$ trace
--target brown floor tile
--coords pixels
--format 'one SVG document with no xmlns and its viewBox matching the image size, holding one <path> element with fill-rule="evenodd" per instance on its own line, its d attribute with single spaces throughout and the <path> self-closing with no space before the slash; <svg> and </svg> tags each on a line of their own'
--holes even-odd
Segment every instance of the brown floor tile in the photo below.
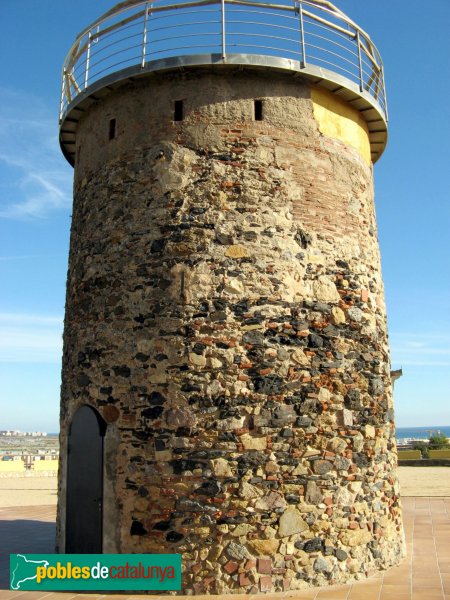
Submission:
<svg viewBox="0 0 450 600">
<path fill-rule="evenodd" d="M 413 564 L 412 571 L 414 577 L 423 579 L 424 578 L 434 578 L 439 577 L 440 570 L 437 561 L 434 563 L 423 564 L 419 562 Z"/>
<path fill-rule="evenodd" d="M 398 582 L 406 578 L 411 580 L 412 574 L 412 569 L 408 566 L 407 568 L 399 569 L 394 572 L 390 572 L 385 575 L 383 579 L 383 583 Z"/>
<path fill-rule="evenodd" d="M 352 589 L 346 600 L 378 600 L 380 595 L 381 585 L 375 586 L 365 586 L 355 585 Z"/>
<path fill-rule="evenodd" d="M 101 594 L 78 594 L 75 596 L 76 600 L 99 600 L 105 598 L 105 595 Z M 29 598 L 25 599 L 23 600 L 29 600 L 27 599 Z"/>
<path fill-rule="evenodd" d="M 18 593 L 11 590 L 0 590 L 0 600 L 9 600 L 15 596 L 13 595 L 18 595 L 16 594 Z"/>
<path fill-rule="evenodd" d="M 435 582 L 434 587 L 436 586 L 439 581 L 439 585 L 440 583 L 440 579 L 438 571 L 437 573 L 433 573 L 433 577 L 429 577 L 427 576 L 431 574 L 430 573 L 426 574 L 423 574 L 420 576 L 415 573 L 412 579 L 412 584 L 414 585 L 416 581 L 420 582 L 427 579 L 433 579 Z M 419 582 L 419 587 L 424 587 L 420 584 Z"/>
<path fill-rule="evenodd" d="M 283 594 L 280 597 L 284 599 L 301 600 L 315 600 L 319 589 L 310 589 L 312 590 L 298 591 L 290 591 Z M 230 599 L 234 600 L 234 594 Z M 258 599 L 261 600 L 261 596 L 257 596 Z M 256 596 L 252 597 L 256 599 Z"/>
<path fill-rule="evenodd" d="M 50 592 L 46 591 L 30 592 L 32 591 L 25 592 L 21 592 L 17 591 L 15 596 L 12 598 L 15 600 L 40 600 L 49 595 Z"/>
<path fill-rule="evenodd" d="M 426 592 L 432 594 L 438 594 L 443 595 L 443 589 L 441 585 L 438 585 L 434 584 L 429 586 L 425 585 L 417 586 L 413 585 L 412 588 L 413 594 L 420 594 Z"/>
<path fill-rule="evenodd" d="M 351 588 L 352 587 L 348 586 L 343 587 L 320 591 L 316 598 L 319 600 L 347 600 Z"/>
<path fill-rule="evenodd" d="M 424 584 L 428 584 L 432 585 L 434 583 L 438 583 L 440 586 L 441 581 L 441 577 L 438 568 L 434 569 L 430 569 L 429 571 L 419 571 L 415 570 L 412 572 L 412 576 L 413 584 L 417 584 L 421 585 Z"/>
<path fill-rule="evenodd" d="M 386 585 L 383 581 L 382 590 L 383 593 L 388 592 L 396 592 L 400 594 L 410 593 L 411 587 L 409 584 L 399 583 L 393 584 L 387 583 Z"/>
<path fill-rule="evenodd" d="M 412 580 L 411 576 L 404 576 L 393 579 L 383 581 L 383 589 L 393 587 L 399 587 L 403 588 L 403 592 L 401 589 L 401 593 L 405 592 L 412 587 Z"/>
<path fill-rule="evenodd" d="M 133 594 L 128 597 L 128 600 L 142 600 L 144 596 L 148 600 L 155 600 L 160 597 L 158 596 L 154 596 L 148 595 L 142 596 L 144 595 Z M 114 596 L 115 595 L 104 596 L 103 600 L 106 600 L 106 598 L 113 600 Z M 203 596 L 203 598 L 208 598 L 208 596 Z M 196 598 L 201 598 L 201 596 L 197 596 Z M 251 596 L 247 597 L 251 599 Z M 79 600 L 78 596 L 76 600 Z M 182 598 L 181 596 L 177 598 Z M 168 598 L 168 596 L 165 597 Z M 218 596 L 215 597 L 218 598 Z"/>
<path fill-rule="evenodd" d="M 441 582 L 433 579 L 428 583 L 425 582 L 425 580 L 422 580 L 418 583 L 414 580 L 412 587 L 413 592 L 422 592 L 425 590 L 432 592 L 438 592 L 442 593 L 442 587 Z"/>
<path fill-rule="evenodd" d="M 408 559 L 404 561 L 399 565 L 396 567 L 394 567 L 383 573 L 383 578 L 394 576 L 397 574 L 402 574 L 411 572 L 413 562 L 408 558 Z"/>
<path fill-rule="evenodd" d="M 45 596 L 45 600 L 72 600 L 76 598 L 77 594 L 73 592 L 47 592 L 47 595 Z"/>
<path fill-rule="evenodd" d="M 267 600 L 282 600 L 283 596 L 283 592 L 280 592 L 276 593 L 275 592 L 271 593 L 263 594 L 264 598 L 268 597 L 267 598 Z M 214 600 L 214 598 L 225 598 L 229 596 L 206 595 L 205 597 L 204 595 L 205 600 Z M 253 594 L 248 597 L 249 599 L 254 598 L 252 599 L 259 598 L 260 600 L 260 595 Z M 186 599 L 191 598 L 195 598 L 195 596 L 180 596 L 177 598 Z"/>
</svg>

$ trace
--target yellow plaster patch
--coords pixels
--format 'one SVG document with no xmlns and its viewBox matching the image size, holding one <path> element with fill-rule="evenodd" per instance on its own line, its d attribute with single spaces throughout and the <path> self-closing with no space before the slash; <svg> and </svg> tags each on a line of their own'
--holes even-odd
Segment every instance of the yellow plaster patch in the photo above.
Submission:
<svg viewBox="0 0 450 600">
<path fill-rule="evenodd" d="M 311 97 L 313 104 L 314 116 L 318 124 L 320 132 L 325 135 L 341 141 L 355 148 L 362 156 L 369 166 L 371 163 L 371 153 L 368 128 L 366 123 L 358 112 L 336 96 L 325 90 L 317 88 L 312 88 L 311 93 Z"/>
</svg>

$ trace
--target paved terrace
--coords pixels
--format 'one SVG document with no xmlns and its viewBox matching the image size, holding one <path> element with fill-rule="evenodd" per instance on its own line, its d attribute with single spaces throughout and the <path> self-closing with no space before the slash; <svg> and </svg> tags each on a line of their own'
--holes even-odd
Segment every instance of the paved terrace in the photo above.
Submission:
<svg viewBox="0 0 450 600">
<path fill-rule="evenodd" d="M 301 600 L 450 600 L 450 497 L 405 497 L 403 503 L 408 555 L 401 565 L 362 582 L 336 587 L 311 589 L 307 591 L 260 595 L 264 600 L 289 599 Z M 119 600 L 145 598 L 150 596 L 123 595 L 116 594 L 109 596 L 94 593 L 84 594 L 40 592 L 15 592 L 9 590 L 9 553 L 53 553 L 55 526 L 55 506 L 34 506 L 0 508 L 0 600 L 95 600 L 104 599 Z M 218 599 L 217 596 L 197 596 L 197 600 Z M 234 595 L 228 598 L 240 600 L 248 596 Z M 251 596 L 251 600 L 257 600 L 257 596 Z M 151 596 L 155 600 L 159 596 Z"/>
</svg>

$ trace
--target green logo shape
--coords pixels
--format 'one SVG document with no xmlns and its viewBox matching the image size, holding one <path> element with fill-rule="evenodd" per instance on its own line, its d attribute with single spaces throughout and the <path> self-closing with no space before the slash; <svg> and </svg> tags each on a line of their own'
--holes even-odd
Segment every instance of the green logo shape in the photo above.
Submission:
<svg viewBox="0 0 450 600">
<path fill-rule="evenodd" d="M 81 590 L 98 591 L 114 590 L 119 591 L 181 591 L 181 554 L 175 554 L 25 554 L 11 554 L 10 559 L 10 589 L 21 591 L 77 591 Z"/>
</svg>

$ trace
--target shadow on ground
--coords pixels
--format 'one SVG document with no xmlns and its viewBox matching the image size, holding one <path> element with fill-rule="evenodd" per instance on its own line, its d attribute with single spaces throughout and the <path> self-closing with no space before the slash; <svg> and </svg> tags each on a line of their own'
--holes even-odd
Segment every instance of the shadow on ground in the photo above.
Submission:
<svg viewBox="0 0 450 600">
<path fill-rule="evenodd" d="M 9 555 L 18 553 L 35 554 L 45 553 L 47 554 L 55 552 L 55 523 L 35 520 L 0 520 L 0 590 L 9 590 Z"/>
</svg>

